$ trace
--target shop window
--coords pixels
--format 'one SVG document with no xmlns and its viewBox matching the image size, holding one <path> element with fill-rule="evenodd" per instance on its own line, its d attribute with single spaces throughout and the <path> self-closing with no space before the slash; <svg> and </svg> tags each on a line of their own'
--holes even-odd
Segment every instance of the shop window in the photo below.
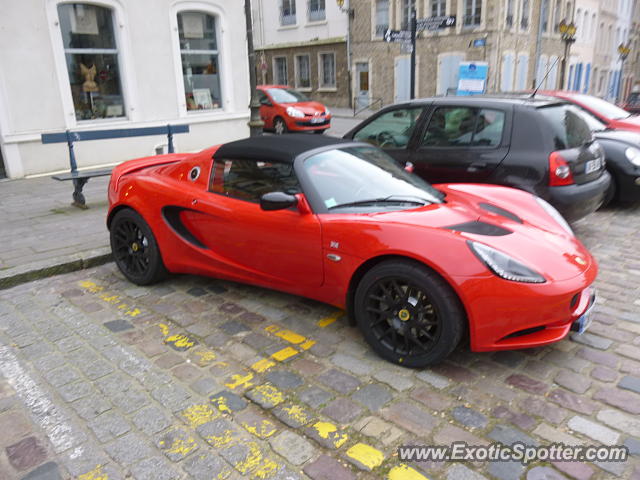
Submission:
<svg viewBox="0 0 640 480">
<path fill-rule="evenodd" d="M 80 121 L 122 117 L 126 116 L 119 65 L 119 54 L 113 27 L 113 12 L 108 8 L 86 4 L 74 3 L 58 5 L 58 14 L 76 119 Z"/>
<path fill-rule="evenodd" d="M 295 58 L 295 88 L 304 88 L 306 89 L 311 88 L 310 73 L 310 66 L 309 55 L 297 55 Z"/>
<path fill-rule="evenodd" d="M 216 17 L 202 12 L 189 11 L 178 13 L 177 17 L 183 77 L 187 111 L 195 111 L 212 110 L 220 107 L 222 103 L 220 85 L 219 61 L 216 28 Z"/>
<path fill-rule="evenodd" d="M 335 62 L 335 53 L 320 53 L 320 88 L 336 88 Z"/>
</svg>

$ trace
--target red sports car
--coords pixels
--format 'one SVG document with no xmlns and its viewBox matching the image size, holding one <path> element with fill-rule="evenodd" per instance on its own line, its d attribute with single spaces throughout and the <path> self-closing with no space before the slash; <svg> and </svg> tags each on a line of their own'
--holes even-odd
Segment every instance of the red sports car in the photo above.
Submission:
<svg viewBox="0 0 640 480">
<path fill-rule="evenodd" d="M 289 132 L 310 131 L 321 134 L 330 127 L 331 117 L 330 110 L 321 103 L 309 99 L 303 94 L 286 86 L 278 85 L 262 85 L 257 87 L 260 103 L 260 114 L 264 124 L 264 130 L 272 131 L 279 135 Z"/>
<path fill-rule="evenodd" d="M 143 286 L 162 279 L 167 272 L 207 275 L 267 287 L 319 300 L 346 309 L 373 349 L 386 359 L 414 368 L 438 362 L 447 356 L 463 338 L 469 338 L 472 351 L 514 349 L 544 345 L 563 339 L 572 328 L 582 331 L 588 326 L 596 294 L 591 286 L 597 274 L 597 263 L 556 210 L 543 200 L 523 191 L 499 186 L 468 184 L 430 185 L 404 169 L 379 148 L 363 143 L 325 137 L 288 135 L 251 138 L 217 146 L 198 153 L 161 155 L 126 162 L 115 168 L 110 181 L 108 225 L 115 262 L 128 279 Z"/>
<path fill-rule="evenodd" d="M 568 101 L 578 106 L 597 117 L 601 121 L 610 129 L 630 130 L 640 132 L 640 115 L 634 115 L 619 107 L 611 103 L 597 97 L 570 91 L 539 91 L 538 94 L 560 98 Z"/>
</svg>

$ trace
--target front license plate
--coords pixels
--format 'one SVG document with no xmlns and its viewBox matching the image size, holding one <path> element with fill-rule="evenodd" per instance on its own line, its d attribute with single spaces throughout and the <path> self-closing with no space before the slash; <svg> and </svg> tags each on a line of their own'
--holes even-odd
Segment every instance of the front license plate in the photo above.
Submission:
<svg viewBox="0 0 640 480">
<path fill-rule="evenodd" d="M 314 124 L 319 123 L 320 123 L 324 120 L 322 118 L 318 117 L 314 117 L 312 118 L 311 118 L 310 122 Z"/>
<path fill-rule="evenodd" d="M 600 169 L 602 163 L 599 157 L 598 159 L 591 160 L 586 162 L 585 171 L 586 175 L 596 171 Z"/>
<path fill-rule="evenodd" d="M 578 334 L 582 334 L 583 333 L 588 329 L 591 324 L 593 315 L 593 310 L 591 307 L 589 310 L 578 319 Z"/>
</svg>

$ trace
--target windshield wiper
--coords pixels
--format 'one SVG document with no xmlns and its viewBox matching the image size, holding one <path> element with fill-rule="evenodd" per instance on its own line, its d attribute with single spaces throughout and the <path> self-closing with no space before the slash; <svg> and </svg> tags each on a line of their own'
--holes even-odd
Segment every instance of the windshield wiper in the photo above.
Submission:
<svg viewBox="0 0 640 480">
<path fill-rule="evenodd" d="M 386 197 L 362 200 L 335 205 L 327 208 L 329 210 L 339 208 L 366 205 L 378 203 L 406 203 L 418 205 L 422 205 L 431 204 L 432 202 L 417 196 L 407 195 L 391 195 Z"/>
</svg>

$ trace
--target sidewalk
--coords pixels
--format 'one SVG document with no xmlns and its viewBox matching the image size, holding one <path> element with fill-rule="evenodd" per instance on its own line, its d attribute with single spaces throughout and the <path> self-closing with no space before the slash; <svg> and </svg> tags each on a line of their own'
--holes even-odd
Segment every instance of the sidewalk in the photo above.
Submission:
<svg viewBox="0 0 640 480">
<path fill-rule="evenodd" d="M 0 289 L 50 275 L 71 271 L 110 261 L 109 237 L 105 222 L 108 204 L 106 191 L 109 177 L 91 179 L 83 189 L 89 209 L 83 210 L 71 206 L 72 182 L 59 182 L 45 176 L 38 178 L 0 181 Z"/>
<path fill-rule="evenodd" d="M 361 120 L 367 118 L 378 110 L 365 109 L 354 116 L 354 111 L 350 108 L 334 107 L 327 105 L 331 112 L 332 117 L 352 119 L 355 118 Z"/>
</svg>

